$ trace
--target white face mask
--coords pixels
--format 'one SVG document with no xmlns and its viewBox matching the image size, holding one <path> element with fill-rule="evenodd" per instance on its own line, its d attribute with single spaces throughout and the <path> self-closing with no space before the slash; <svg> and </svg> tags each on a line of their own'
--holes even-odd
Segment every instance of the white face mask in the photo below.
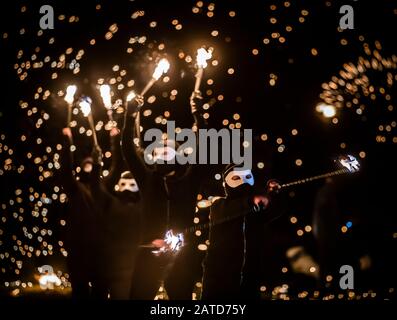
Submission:
<svg viewBox="0 0 397 320">
<path fill-rule="evenodd" d="M 127 191 L 134 192 L 138 192 L 139 190 L 138 186 L 135 179 L 133 177 L 132 179 L 126 178 L 120 178 L 120 179 L 115 189 L 120 192 Z"/>
<path fill-rule="evenodd" d="M 158 147 L 154 148 L 153 155 L 153 159 L 156 163 L 157 160 L 161 160 L 165 162 L 167 162 L 171 160 L 176 157 L 176 152 L 174 148 L 167 146 L 163 146 L 165 147 Z"/>
<path fill-rule="evenodd" d="M 231 188 L 235 188 L 243 184 L 248 184 L 251 186 L 255 185 L 254 184 L 254 178 L 252 173 L 251 170 L 235 170 L 230 172 L 226 175 L 225 180 L 226 184 Z"/>
</svg>

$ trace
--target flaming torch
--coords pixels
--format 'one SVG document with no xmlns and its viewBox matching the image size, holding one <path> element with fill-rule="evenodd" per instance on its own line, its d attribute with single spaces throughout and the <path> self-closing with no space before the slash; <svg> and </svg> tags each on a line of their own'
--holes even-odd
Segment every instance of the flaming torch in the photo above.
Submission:
<svg viewBox="0 0 397 320">
<path fill-rule="evenodd" d="M 109 119 L 110 128 L 116 127 L 115 126 L 116 124 L 113 118 L 113 107 L 111 99 L 110 86 L 108 85 L 101 85 L 100 88 L 100 92 L 102 99 L 104 105 L 107 110 L 107 114 Z"/>
<path fill-rule="evenodd" d="M 167 72 L 168 72 L 170 65 L 167 59 L 164 58 L 160 60 L 156 67 L 151 79 L 150 80 L 144 88 L 140 94 L 141 97 L 143 97 L 154 84 L 161 76 Z"/>
<path fill-rule="evenodd" d="M 67 127 L 71 127 L 70 126 L 72 115 L 72 109 L 74 101 L 74 96 L 77 90 L 77 86 L 75 85 L 69 85 L 66 90 L 66 94 L 64 98 L 68 105 L 68 106 Z"/>
<path fill-rule="evenodd" d="M 164 246 L 155 251 L 152 252 L 159 254 L 157 253 L 171 252 L 175 253 L 179 251 L 184 245 L 184 238 L 183 233 L 178 233 L 174 234 L 172 230 L 168 230 L 165 235 L 164 239 L 163 239 L 165 244 Z"/>
<path fill-rule="evenodd" d="M 137 110 L 139 111 L 143 104 L 144 99 L 143 101 L 144 96 L 150 89 L 159 78 L 169 70 L 170 65 L 167 59 L 163 58 L 162 58 L 157 65 L 152 76 L 152 77 L 141 92 L 137 96 L 132 90 L 128 95 L 126 101 L 126 110 L 128 107 L 128 103 L 132 100 L 134 100 L 137 104 Z M 141 136 L 140 135 L 140 113 L 138 112 L 135 119 L 136 123 L 137 131 L 137 137 Z"/>
<path fill-rule="evenodd" d="M 80 101 L 79 106 L 84 116 L 87 117 L 89 124 L 93 134 L 93 138 L 94 144 L 96 147 L 99 147 L 95 129 L 93 117 L 91 112 L 91 108 L 92 100 L 90 97 L 82 97 Z"/>
<path fill-rule="evenodd" d="M 196 78 L 194 89 L 194 92 L 199 92 L 204 70 L 207 66 L 207 60 L 211 58 L 212 56 L 212 51 L 211 47 L 207 52 L 207 50 L 203 48 L 199 48 L 197 51 L 197 55 L 196 59 L 198 68 L 195 76 Z"/>
<path fill-rule="evenodd" d="M 354 156 L 350 155 L 340 156 L 336 162 L 343 167 L 337 170 L 322 174 L 291 182 L 280 185 L 279 189 L 281 189 L 293 186 L 310 182 L 317 180 L 331 177 L 348 173 L 354 173 L 359 171 L 360 165 L 358 161 Z"/>
</svg>

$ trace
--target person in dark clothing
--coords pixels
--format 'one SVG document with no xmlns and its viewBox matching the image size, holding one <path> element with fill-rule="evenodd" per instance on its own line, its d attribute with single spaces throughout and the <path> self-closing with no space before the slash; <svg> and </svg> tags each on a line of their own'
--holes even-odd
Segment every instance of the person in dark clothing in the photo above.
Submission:
<svg viewBox="0 0 397 320">
<path fill-rule="evenodd" d="M 192 224 L 196 203 L 196 199 L 200 184 L 200 178 L 197 165 L 189 165 L 171 164 L 166 160 L 176 154 L 177 146 L 175 141 L 167 140 L 155 150 L 154 157 L 165 160 L 162 165 L 159 161 L 151 165 L 145 163 L 141 140 L 139 146 L 135 145 L 133 141 L 133 133 L 137 134 L 139 126 L 136 120 L 139 115 L 139 109 L 143 103 L 138 99 L 129 105 L 125 115 L 125 120 L 122 141 L 122 149 L 126 160 L 138 183 L 141 193 L 143 215 L 141 245 L 152 244 L 156 247 L 164 246 L 163 238 L 167 230 L 180 230 Z M 188 266 L 191 258 L 195 253 L 195 248 L 189 244 L 190 239 L 186 238 L 186 244 L 175 255 L 168 253 L 156 256 L 152 252 L 153 248 L 142 247 L 136 261 L 131 290 L 131 299 L 153 299 L 163 279 L 169 299 L 191 299 L 195 281 Z M 197 99 L 201 98 L 198 92 L 191 97 L 192 113 L 197 129 L 202 125 L 203 121 L 197 105 Z"/>
<path fill-rule="evenodd" d="M 70 199 L 70 205 L 69 214 L 71 222 L 71 229 L 69 233 L 72 237 L 72 244 L 76 242 L 89 243 L 88 248 L 79 249 L 78 243 L 70 248 L 72 280 L 74 274 L 78 277 L 82 274 L 81 281 L 72 281 L 73 290 L 79 298 L 80 288 L 91 282 L 93 295 L 99 298 L 107 298 L 109 292 L 111 299 L 128 299 L 134 262 L 138 246 L 140 213 L 139 202 L 139 189 L 134 178 L 130 172 L 122 172 L 124 165 L 121 151 L 119 130 L 112 127 L 110 134 L 112 157 L 112 161 L 109 173 L 105 178 L 101 178 L 102 170 L 102 152 L 99 147 L 95 148 L 92 156 L 83 160 L 81 167 L 82 172 L 77 182 L 72 173 L 71 154 L 63 156 L 66 162 L 63 166 L 65 173 L 68 177 L 64 185 Z M 80 261 L 83 261 L 88 270 L 83 267 L 79 269 Z M 64 129 L 65 134 L 70 135 L 70 129 Z M 90 271 L 93 275 L 95 281 L 91 280 Z M 84 201 L 79 200 L 81 196 L 85 196 Z M 88 294 L 88 286 L 84 291 Z M 70 187 L 68 181 L 72 182 Z M 101 288 L 96 291 L 97 286 Z"/>
<path fill-rule="evenodd" d="M 313 234 L 316 244 L 317 254 L 320 272 L 319 285 L 321 289 L 325 292 L 332 290 L 341 290 L 339 282 L 341 277 L 340 270 L 341 266 L 346 265 L 350 265 L 354 268 L 355 289 L 364 283 L 362 277 L 364 272 L 369 271 L 372 262 L 368 250 L 368 246 L 367 234 L 362 232 L 362 225 L 364 221 L 367 200 L 363 199 L 364 190 L 360 190 L 361 177 L 357 175 L 346 180 L 341 177 L 328 178 L 318 192 L 316 196 L 314 204 L 313 223 Z M 343 226 L 347 229 L 344 232 L 341 230 Z"/>
<path fill-rule="evenodd" d="M 98 147 L 93 149 L 91 157 L 86 157 L 81 164 L 81 171 L 77 180 L 73 173 L 73 160 L 70 148 L 71 137 L 72 137 L 70 128 L 65 128 L 62 133 L 65 135 L 61 168 L 61 182 L 64 190 L 68 197 L 67 209 L 66 244 L 68 255 L 68 264 L 72 286 L 72 296 L 75 298 L 87 298 L 91 297 L 95 298 L 104 299 L 107 297 L 107 288 L 104 272 L 104 256 L 103 247 L 105 238 L 102 226 L 102 218 L 94 191 L 100 179 L 99 175 L 101 163 L 101 151 Z"/>
<path fill-rule="evenodd" d="M 135 179 L 130 171 L 125 171 L 125 166 L 121 151 L 120 138 L 119 130 L 113 127 L 110 132 L 112 160 L 108 175 L 103 180 L 107 192 L 103 196 L 107 198 L 110 203 L 110 209 L 106 216 L 106 243 L 105 247 L 106 253 L 108 283 L 109 287 L 110 299 L 129 299 L 130 288 L 134 265 L 139 243 L 139 239 L 140 217 L 141 213 L 140 206 L 140 197 L 139 188 Z"/>
<path fill-rule="evenodd" d="M 279 185 L 275 180 L 270 180 L 266 191 L 256 193 L 254 187 L 254 178 L 251 170 L 243 170 L 235 164 L 227 165 L 223 175 L 224 186 L 226 196 L 215 201 L 210 208 L 210 218 L 211 222 L 209 239 L 210 243 L 203 265 L 203 283 L 202 300 L 238 298 L 251 299 L 259 298 L 261 255 L 261 236 L 264 224 L 275 218 L 275 212 L 267 209 L 270 203 L 271 194 L 277 191 Z"/>
</svg>

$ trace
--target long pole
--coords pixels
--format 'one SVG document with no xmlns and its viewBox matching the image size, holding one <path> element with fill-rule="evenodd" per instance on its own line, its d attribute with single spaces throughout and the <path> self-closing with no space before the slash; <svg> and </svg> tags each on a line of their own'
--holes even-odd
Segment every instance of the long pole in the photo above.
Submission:
<svg viewBox="0 0 397 320">
<path fill-rule="evenodd" d="M 93 117 L 91 111 L 88 116 L 88 120 L 90 127 L 92 131 L 93 136 L 93 140 L 95 147 L 98 147 L 99 146 L 96 133 L 94 125 L 94 122 Z"/>
<path fill-rule="evenodd" d="M 194 91 L 197 92 L 200 90 L 200 87 L 203 75 L 204 69 L 205 68 L 199 67 L 197 71 L 195 76 L 196 78 L 195 82 Z"/>
</svg>

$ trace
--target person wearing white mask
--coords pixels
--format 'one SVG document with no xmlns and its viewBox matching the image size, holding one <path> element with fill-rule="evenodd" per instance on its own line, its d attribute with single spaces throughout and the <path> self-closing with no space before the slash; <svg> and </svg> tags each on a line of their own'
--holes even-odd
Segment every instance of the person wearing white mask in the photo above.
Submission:
<svg viewBox="0 0 397 320">
<path fill-rule="evenodd" d="M 235 164 L 229 164 L 223 172 L 223 184 L 225 192 L 225 197 L 221 197 L 214 202 L 210 209 L 210 222 L 209 245 L 206 257 L 203 263 L 203 287 L 202 300 L 242 298 L 246 299 L 257 298 L 259 294 L 260 280 L 258 274 L 260 270 L 260 248 L 258 239 L 261 235 L 261 227 L 268 221 L 273 218 L 272 212 L 268 210 L 273 195 L 280 187 L 276 180 L 272 180 L 268 182 L 266 190 L 256 193 L 254 187 L 255 179 L 251 170 L 240 167 Z"/>
</svg>

